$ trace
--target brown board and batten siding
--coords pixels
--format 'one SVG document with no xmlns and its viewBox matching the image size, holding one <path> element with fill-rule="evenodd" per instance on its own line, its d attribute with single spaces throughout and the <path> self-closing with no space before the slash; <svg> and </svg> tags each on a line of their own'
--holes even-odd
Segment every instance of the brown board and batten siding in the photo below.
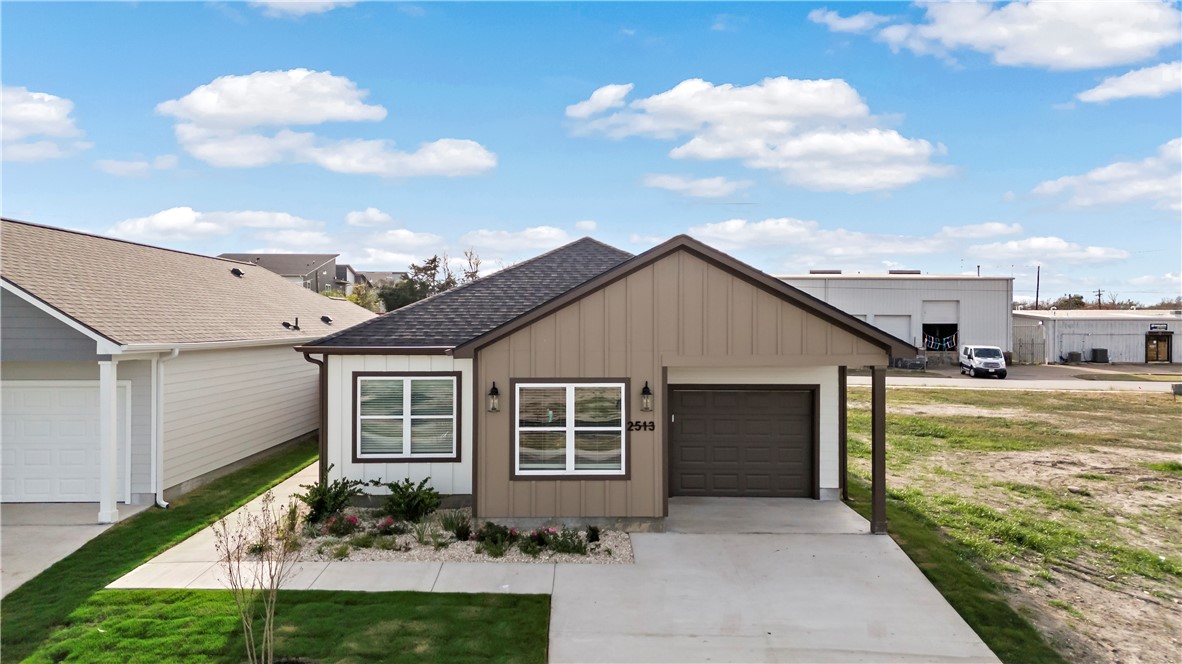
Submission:
<svg viewBox="0 0 1182 664">
<path fill-rule="evenodd" d="M 480 445 L 476 463 L 476 503 L 479 517 L 663 517 L 668 490 L 666 480 L 665 426 L 668 414 L 662 375 L 672 367 L 716 370 L 767 368 L 782 369 L 789 383 L 793 368 L 831 367 L 835 386 L 838 366 L 885 365 L 887 350 L 779 295 L 771 287 L 705 255 L 679 248 L 571 300 L 563 306 L 476 349 L 478 392 L 486 392 L 493 381 L 505 388 L 515 380 L 567 378 L 574 382 L 621 376 L 630 379 L 624 419 L 655 421 L 656 430 L 628 432 L 627 476 L 617 479 L 512 479 L 513 415 L 511 408 L 494 413 L 476 407 Z M 639 413 L 639 391 L 646 381 L 656 395 L 653 413 Z"/>
</svg>

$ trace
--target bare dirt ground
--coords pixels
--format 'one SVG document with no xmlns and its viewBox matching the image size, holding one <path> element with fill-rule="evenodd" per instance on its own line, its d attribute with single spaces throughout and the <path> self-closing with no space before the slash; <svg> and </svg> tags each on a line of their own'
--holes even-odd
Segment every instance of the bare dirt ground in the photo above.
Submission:
<svg viewBox="0 0 1182 664">
<path fill-rule="evenodd" d="M 925 493 L 952 495 L 1005 512 L 1016 507 L 1120 545 L 1176 559 L 1182 555 L 1182 474 L 1152 470 L 1144 464 L 1182 461 L 1182 416 L 1163 394 L 1161 410 L 1124 412 L 1118 396 L 1110 404 L 1097 397 L 1095 412 L 1052 413 L 1031 403 L 1033 410 L 1021 407 L 1021 396 L 1011 404 L 993 404 L 988 408 L 956 403 L 889 403 L 888 413 L 960 418 L 977 416 L 1007 420 L 1038 418 L 1062 431 L 1087 435 L 1100 442 L 1018 451 L 955 450 L 937 445 L 903 465 L 888 464 L 888 485 L 914 487 Z M 1134 573 L 1113 571 L 1113 561 L 1091 549 L 1083 549 L 1070 560 L 1048 560 L 1034 554 L 996 562 L 988 571 L 1011 589 L 1008 598 L 1012 606 L 1028 617 L 1066 659 L 1073 662 L 1182 662 L 1182 589 L 1176 576 L 1153 579 Z M 1043 503 L 1007 488 L 1016 484 L 1045 490 Z"/>
</svg>

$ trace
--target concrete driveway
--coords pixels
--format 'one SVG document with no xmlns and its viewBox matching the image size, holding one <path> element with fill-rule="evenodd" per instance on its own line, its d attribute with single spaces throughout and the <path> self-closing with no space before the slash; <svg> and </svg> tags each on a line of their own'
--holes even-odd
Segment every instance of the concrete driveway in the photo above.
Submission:
<svg viewBox="0 0 1182 664">
<path fill-rule="evenodd" d="M 633 535 L 635 566 L 557 566 L 554 583 L 550 635 L 550 662 L 993 662 L 997 659 L 890 538 L 867 534 L 867 522 L 842 503 L 784 499 L 671 499 L 667 533 Z"/>
<path fill-rule="evenodd" d="M 13 503 L 0 505 L 0 597 L 4 596 L 82 546 L 113 524 L 97 524 L 98 503 Z M 120 519 L 125 519 L 148 507 L 119 504 Z"/>
</svg>

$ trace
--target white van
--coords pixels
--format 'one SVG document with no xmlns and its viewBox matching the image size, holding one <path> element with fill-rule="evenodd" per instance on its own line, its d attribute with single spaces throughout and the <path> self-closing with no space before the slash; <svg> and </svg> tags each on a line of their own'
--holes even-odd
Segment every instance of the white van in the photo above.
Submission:
<svg viewBox="0 0 1182 664">
<path fill-rule="evenodd" d="M 960 347 L 959 362 L 962 374 L 967 374 L 972 377 L 996 375 L 999 379 L 1005 379 L 1007 374 L 1007 368 L 1003 351 L 999 347 L 991 346 L 975 346 L 968 345 Z"/>
</svg>

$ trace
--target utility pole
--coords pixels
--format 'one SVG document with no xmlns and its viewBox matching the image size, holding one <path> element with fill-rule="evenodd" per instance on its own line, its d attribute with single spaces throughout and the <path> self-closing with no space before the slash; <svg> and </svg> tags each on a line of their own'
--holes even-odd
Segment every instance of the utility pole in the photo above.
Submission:
<svg viewBox="0 0 1182 664">
<path fill-rule="evenodd" d="M 1097 298 L 1097 307 L 1098 309 L 1102 309 L 1102 302 L 1101 298 L 1103 291 L 1098 289 L 1096 292 Z"/>
<path fill-rule="evenodd" d="M 1041 265 L 1038 265 L 1036 269 L 1036 287 L 1035 310 L 1039 309 L 1040 280 Z"/>
</svg>

